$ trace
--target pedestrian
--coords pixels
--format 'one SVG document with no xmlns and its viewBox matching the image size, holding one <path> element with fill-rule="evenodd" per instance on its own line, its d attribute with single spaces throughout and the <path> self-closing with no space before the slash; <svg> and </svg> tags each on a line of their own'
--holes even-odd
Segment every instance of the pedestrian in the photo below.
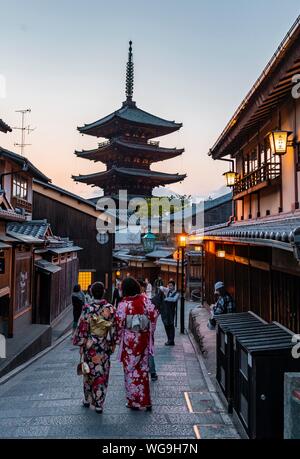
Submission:
<svg viewBox="0 0 300 459">
<path fill-rule="evenodd" d="M 155 281 L 154 282 L 154 293 L 155 295 L 159 294 L 160 287 L 163 286 L 163 281 L 160 275 L 159 275 Z"/>
<path fill-rule="evenodd" d="M 79 366 L 83 375 L 83 387 L 84 393 L 83 406 L 93 408 L 98 414 L 102 413 L 104 403 L 108 384 L 110 368 L 110 356 L 114 352 L 116 341 L 115 316 L 115 308 L 103 298 L 105 289 L 103 283 L 99 282 L 95 282 L 91 287 L 91 291 L 93 298 L 92 302 L 84 307 L 75 332 L 73 340 L 74 345 L 80 346 L 81 363 Z"/>
<path fill-rule="evenodd" d="M 158 375 L 157 375 L 155 362 L 154 355 L 154 338 L 155 328 L 156 328 L 153 324 L 152 329 L 151 337 L 152 339 L 152 348 L 150 352 L 149 353 L 149 370 L 150 376 L 152 381 L 157 381 L 158 379 Z M 144 294 L 145 298 L 148 299 L 148 297 L 146 294 L 146 279 L 144 282 L 142 279 L 137 281 L 139 282 L 141 289 L 141 294 Z M 159 306 L 159 302 L 158 298 L 155 297 L 151 299 L 152 305 L 153 303 L 157 310 L 159 316 L 160 311 Z"/>
<path fill-rule="evenodd" d="M 76 284 L 73 289 L 73 292 L 71 298 L 73 309 L 73 334 L 77 326 L 79 318 L 82 312 L 83 307 L 86 301 L 85 296 L 81 289 L 81 286 L 78 284 Z"/>
<path fill-rule="evenodd" d="M 152 296 L 152 286 L 149 280 L 147 279 L 149 278 L 145 278 L 146 292 L 147 297 L 151 300 Z"/>
<path fill-rule="evenodd" d="M 119 347 L 119 360 L 123 364 L 127 402 L 127 407 L 136 410 L 145 410 L 149 411 L 152 409 L 150 393 L 149 374 L 149 355 L 152 351 L 152 331 L 155 327 L 158 314 L 158 311 L 148 298 L 141 291 L 140 285 L 137 280 L 131 277 L 127 277 L 122 283 L 123 298 L 119 305 L 116 315 L 116 321 L 118 333 Z"/>
<path fill-rule="evenodd" d="M 91 285 L 89 285 L 85 294 L 86 303 L 90 303 L 92 300 Z"/>
<path fill-rule="evenodd" d="M 115 287 L 113 293 L 112 300 L 112 304 L 116 309 L 122 298 L 121 283 L 121 281 L 117 279 L 116 282 Z"/>
<path fill-rule="evenodd" d="M 168 288 L 162 287 L 159 288 L 165 295 L 161 308 L 161 315 L 167 336 L 167 342 L 164 344 L 167 346 L 175 346 L 175 317 L 179 295 L 174 280 L 171 279 L 168 284 Z"/>
<path fill-rule="evenodd" d="M 208 321 L 208 329 L 215 329 L 216 323 L 215 316 L 222 314 L 233 313 L 235 312 L 235 303 L 232 297 L 226 290 L 223 282 L 219 281 L 214 285 L 214 292 L 217 297 L 216 303 L 211 308 L 211 316 Z"/>
</svg>

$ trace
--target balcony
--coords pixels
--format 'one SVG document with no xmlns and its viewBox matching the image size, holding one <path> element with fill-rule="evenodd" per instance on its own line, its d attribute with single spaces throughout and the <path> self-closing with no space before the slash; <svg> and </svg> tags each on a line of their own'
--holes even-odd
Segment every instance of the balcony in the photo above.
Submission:
<svg viewBox="0 0 300 459">
<path fill-rule="evenodd" d="M 12 197 L 11 199 L 11 203 L 14 208 L 20 208 L 25 210 L 26 212 L 31 213 L 32 213 L 32 204 L 26 200 L 23 199 L 18 197 Z"/>
<path fill-rule="evenodd" d="M 275 185 L 280 183 L 281 169 L 281 163 L 266 163 L 257 169 L 246 175 L 237 181 L 233 189 L 233 199 L 237 200 L 248 194 L 255 192 L 261 189 L 271 185 Z"/>
</svg>

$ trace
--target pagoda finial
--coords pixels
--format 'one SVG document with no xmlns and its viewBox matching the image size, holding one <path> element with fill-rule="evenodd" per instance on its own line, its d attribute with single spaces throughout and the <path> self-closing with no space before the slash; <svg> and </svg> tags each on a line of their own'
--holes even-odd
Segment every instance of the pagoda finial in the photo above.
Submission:
<svg viewBox="0 0 300 459">
<path fill-rule="evenodd" d="M 133 93 L 134 79 L 134 66 L 133 61 L 132 46 L 132 42 L 130 39 L 129 43 L 129 47 L 128 60 L 126 68 L 126 102 L 128 103 L 132 102 Z"/>
</svg>

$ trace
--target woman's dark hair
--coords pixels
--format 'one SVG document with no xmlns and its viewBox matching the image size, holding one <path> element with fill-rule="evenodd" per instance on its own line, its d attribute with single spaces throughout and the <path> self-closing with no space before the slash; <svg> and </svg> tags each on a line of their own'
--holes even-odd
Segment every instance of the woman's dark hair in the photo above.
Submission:
<svg viewBox="0 0 300 459">
<path fill-rule="evenodd" d="M 138 283 L 140 284 L 140 287 L 145 288 L 146 288 L 146 282 L 142 279 L 138 279 Z"/>
<path fill-rule="evenodd" d="M 127 277 L 127 278 L 123 280 L 121 290 L 122 288 L 122 291 L 123 297 L 130 296 L 134 296 L 140 294 L 141 292 L 140 284 L 139 283 L 135 278 L 131 277 Z"/>
<path fill-rule="evenodd" d="M 168 284 L 172 284 L 175 288 L 175 281 L 171 279 L 172 280 L 169 280 Z"/>
<path fill-rule="evenodd" d="M 79 284 L 75 284 L 77 285 L 74 285 L 73 292 L 76 293 L 81 291 L 81 286 Z"/>
<path fill-rule="evenodd" d="M 95 282 L 91 287 L 91 292 L 94 298 L 97 299 L 102 299 L 105 290 L 104 285 L 102 282 Z"/>
</svg>

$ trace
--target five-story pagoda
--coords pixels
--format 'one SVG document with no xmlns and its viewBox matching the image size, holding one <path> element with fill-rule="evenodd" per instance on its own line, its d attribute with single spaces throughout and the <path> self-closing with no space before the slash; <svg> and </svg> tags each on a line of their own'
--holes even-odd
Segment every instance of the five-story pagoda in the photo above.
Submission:
<svg viewBox="0 0 300 459">
<path fill-rule="evenodd" d="M 182 181 L 187 175 L 171 174 L 153 171 L 149 168 L 152 163 L 169 159 L 181 155 L 185 149 L 167 148 L 160 147 L 158 142 L 151 139 L 177 131 L 182 127 L 182 123 L 177 123 L 163 119 L 139 109 L 133 99 L 134 68 L 132 54 L 132 42 L 129 41 L 129 53 L 126 72 L 126 100 L 118 110 L 90 124 L 86 124 L 78 129 L 80 133 L 108 139 L 98 144 L 98 148 L 92 150 L 74 151 L 77 156 L 105 164 L 107 168 L 105 172 L 99 172 L 87 175 L 71 176 L 75 181 L 102 188 L 106 196 L 118 197 L 119 190 L 127 190 L 128 197 L 139 196 L 151 196 L 153 187 Z"/>
</svg>

